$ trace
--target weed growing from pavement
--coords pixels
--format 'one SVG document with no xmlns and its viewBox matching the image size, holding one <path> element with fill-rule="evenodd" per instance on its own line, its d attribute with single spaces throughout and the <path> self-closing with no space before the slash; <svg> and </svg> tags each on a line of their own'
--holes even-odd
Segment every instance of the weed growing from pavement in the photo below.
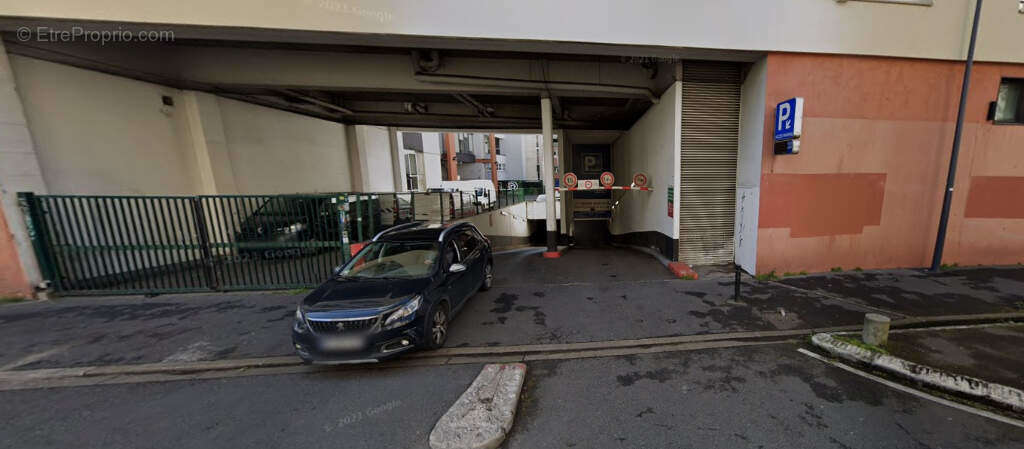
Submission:
<svg viewBox="0 0 1024 449">
<path fill-rule="evenodd" d="M 839 266 L 835 267 L 833 267 L 829 270 L 832 272 L 842 272 L 843 270 L 843 268 Z"/>
<path fill-rule="evenodd" d="M 941 264 L 940 267 L 940 271 L 943 271 L 955 269 L 959 267 L 958 263 L 955 263 L 951 264 Z"/>
<path fill-rule="evenodd" d="M 24 301 L 28 300 L 26 298 L 18 297 L 0 297 L 0 304 L 15 303 Z"/>
<path fill-rule="evenodd" d="M 853 269 L 856 272 L 862 272 L 863 270 L 864 269 L 858 266 Z"/>
<path fill-rule="evenodd" d="M 855 337 L 844 336 L 840 335 L 831 335 L 834 339 L 850 344 L 869 351 L 888 355 L 890 354 L 886 349 L 873 345 L 868 344 Z"/>
<path fill-rule="evenodd" d="M 294 289 L 286 291 L 286 294 L 293 295 L 301 295 L 309 293 L 312 289 L 308 288 L 296 288 L 298 289 Z"/>
<path fill-rule="evenodd" d="M 760 281 L 773 281 L 781 279 L 776 275 L 774 270 L 769 272 L 756 275 L 755 278 Z"/>
</svg>

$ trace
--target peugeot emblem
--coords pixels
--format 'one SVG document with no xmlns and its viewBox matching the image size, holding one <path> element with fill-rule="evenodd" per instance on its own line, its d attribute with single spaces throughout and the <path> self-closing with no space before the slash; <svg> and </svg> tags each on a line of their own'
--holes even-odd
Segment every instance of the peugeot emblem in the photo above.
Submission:
<svg viewBox="0 0 1024 449">
<path fill-rule="evenodd" d="M 337 330 L 341 331 L 345 330 L 345 323 L 343 322 L 338 322 L 336 326 Z"/>
</svg>

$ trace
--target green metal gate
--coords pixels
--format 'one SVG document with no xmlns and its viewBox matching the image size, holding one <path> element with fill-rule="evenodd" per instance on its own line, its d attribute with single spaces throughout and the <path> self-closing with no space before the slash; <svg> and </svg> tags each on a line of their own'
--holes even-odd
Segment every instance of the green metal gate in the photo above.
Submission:
<svg viewBox="0 0 1024 449">
<path fill-rule="evenodd" d="M 297 288 L 315 287 L 330 275 L 333 268 L 350 258 L 349 242 L 365 242 L 385 228 L 414 220 L 434 222 L 455 220 L 523 200 L 519 196 L 500 192 L 496 199 L 478 197 L 474 193 L 436 192 L 432 193 L 343 193 L 288 195 L 146 196 L 39 195 L 18 193 L 19 200 L 42 274 L 57 294 L 125 294 Z"/>
<path fill-rule="evenodd" d="M 22 193 L 19 198 L 29 225 L 42 273 L 56 292 L 74 294 L 121 294 L 312 287 L 321 282 L 348 254 L 348 234 L 353 231 L 362 238 L 382 228 L 378 197 L 367 195 L 329 194 L 312 195 L 136 196 L 37 195 Z"/>
</svg>

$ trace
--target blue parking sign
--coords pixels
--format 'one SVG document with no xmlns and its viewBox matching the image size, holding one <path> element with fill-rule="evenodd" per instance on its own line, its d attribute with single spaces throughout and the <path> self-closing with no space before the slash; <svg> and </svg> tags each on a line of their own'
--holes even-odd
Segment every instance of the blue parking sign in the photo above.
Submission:
<svg viewBox="0 0 1024 449">
<path fill-rule="evenodd" d="M 802 129 L 803 98 L 797 97 L 778 103 L 775 110 L 774 135 L 774 140 L 777 142 L 795 139 L 800 137 Z"/>
</svg>

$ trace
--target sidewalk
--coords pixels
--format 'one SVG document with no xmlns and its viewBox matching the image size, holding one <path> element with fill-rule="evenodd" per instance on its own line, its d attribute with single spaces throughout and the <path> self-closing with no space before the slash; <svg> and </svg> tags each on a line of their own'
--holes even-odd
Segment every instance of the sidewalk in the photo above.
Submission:
<svg viewBox="0 0 1024 449">
<path fill-rule="evenodd" d="M 1024 351 L 1024 325 L 1000 325 L 996 326 L 959 329 L 943 329 L 890 333 L 888 349 L 892 355 L 914 362 L 943 370 L 947 372 L 965 375 L 1019 389 L 1024 389 L 1024 360 L 1021 356 Z"/>
<path fill-rule="evenodd" d="M 1017 308 L 1024 299 L 1024 268 L 962 270 L 932 276 L 907 270 L 798 277 L 778 282 L 760 282 L 744 277 L 742 300 L 734 302 L 732 280 L 687 281 L 662 278 L 664 268 L 651 258 L 616 255 L 610 259 L 600 251 L 573 250 L 558 262 L 568 267 L 592 262 L 602 269 L 578 270 L 570 278 L 555 271 L 513 267 L 527 259 L 520 254 L 496 255 L 498 266 L 509 267 L 498 273 L 494 289 L 475 295 L 454 321 L 447 347 L 466 347 L 584 342 L 747 331 L 806 329 L 861 324 L 864 312 L 882 310 L 895 317 L 1022 311 Z M 0 370 L 9 370 L 163 362 L 180 362 L 292 355 L 289 330 L 294 309 L 304 292 L 259 292 L 253 293 L 166 295 L 155 297 L 68 298 L 0 306 Z"/>
<path fill-rule="evenodd" d="M 870 306 L 909 316 L 924 316 L 1014 312 L 1024 311 L 1024 266 L 1006 267 L 965 268 L 935 273 L 909 269 L 834 273 L 788 278 L 781 280 L 783 284 L 828 295 L 848 298 L 859 304 Z"/>
</svg>

